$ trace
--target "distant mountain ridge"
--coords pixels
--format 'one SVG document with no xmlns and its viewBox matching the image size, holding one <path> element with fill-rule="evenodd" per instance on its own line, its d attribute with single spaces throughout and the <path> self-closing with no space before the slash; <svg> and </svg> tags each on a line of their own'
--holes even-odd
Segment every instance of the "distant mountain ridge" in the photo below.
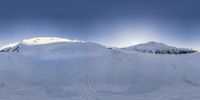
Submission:
<svg viewBox="0 0 200 100">
<path fill-rule="evenodd" d="M 132 46 L 125 48 L 123 48 L 124 50 L 133 51 L 148 53 L 161 54 L 184 54 L 195 53 L 196 51 L 191 49 L 183 48 L 179 48 L 171 46 L 169 46 L 163 43 L 155 42 L 147 42 L 149 43 L 145 43 Z"/>
<path fill-rule="evenodd" d="M 186 54 L 198 52 L 192 49 L 180 48 L 179 48 L 171 46 L 165 45 L 167 44 L 152 41 L 150 42 L 144 43 L 132 46 L 126 47 L 127 48 L 122 48 L 120 49 L 126 50 L 131 52 L 132 51 L 148 53 L 159 54 Z M 50 37 L 38 37 L 36 38 L 26 39 L 19 42 L 4 46 L 1 49 L 0 47 L 0 52 L 8 52 L 10 51 L 15 52 L 19 52 L 19 48 L 22 46 L 33 46 L 49 44 L 58 43 L 76 43 L 84 43 L 84 41 L 76 40 L 66 39 L 62 38 Z"/>
</svg>

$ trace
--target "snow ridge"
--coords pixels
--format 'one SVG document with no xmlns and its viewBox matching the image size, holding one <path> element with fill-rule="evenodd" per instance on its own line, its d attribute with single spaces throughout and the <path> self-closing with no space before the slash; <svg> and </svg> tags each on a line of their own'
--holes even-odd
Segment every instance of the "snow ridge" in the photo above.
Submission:
<svg viewBox="0 0 200 100">
<path fill-rule="evenodd" d="M 48 44 L 59 43 L 77 43 L 75 42 L 80 43 L 84 43 L 84 41 L 74 40 L 64 38 L 50 37 L 37 37 L 35 38 L 27 39 L 23 40 L 20 42 L 12 43 L 8 45 L 6 45 L 0 48 L 0 52 L 6 52 L 11 51 L 16 52 L 14 51 L 18 51 L 20 50 L 16 50 L 19 49 L 19 47 L 24 46 L 36 46 Z"/>
<path fill-rule="evenodd" d="M 66 39 L 62 38 L 50 37 L 38 37 L 36 38 L 26 39 L 21 42 L 22 44 L 29 45 L 41 45 L 53 43 L 64 42 L 82 42 L 84 41 L 74 40 L 67 39 L 65 38 Z"/>
</svg>

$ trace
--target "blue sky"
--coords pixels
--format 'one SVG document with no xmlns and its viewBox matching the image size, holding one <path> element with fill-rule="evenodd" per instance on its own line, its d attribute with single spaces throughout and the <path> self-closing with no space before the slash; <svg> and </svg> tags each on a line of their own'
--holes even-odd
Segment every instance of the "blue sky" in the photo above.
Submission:
<svg viewBox="0 0 200 100">
<path fill-rule="evenodd" d="M 200 41 L 200 5 L 199 7 L 200 1 L 198 0 L 0 0 L 0 45 L 3 45 L 12 42 L 18 41 L 27 38 L 42 36 L 51 36 L 69 38 L 74 38 L 87 41 L 91 41 L 99 43 L 106 45 L 111 46 L 123 47 L 143 42 L 153 41 L 164 42 L 168 44 L 183 47 L 196 48 L 200 48 L 199 39 Z"/>
</svg>

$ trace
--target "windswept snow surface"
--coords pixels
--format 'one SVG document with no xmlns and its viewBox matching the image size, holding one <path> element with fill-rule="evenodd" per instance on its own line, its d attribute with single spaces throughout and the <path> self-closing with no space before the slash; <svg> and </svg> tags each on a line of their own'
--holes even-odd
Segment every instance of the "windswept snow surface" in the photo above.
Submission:
<svg viewBox="0 0 200 100">
<path fill-rule="evenodd" d="M 39 45 L 31 42 L 27 43 L 35 45 L 24 45 L 23 41 L 11 47 L 4 48 L 2 49 L 10 50 L 0 53 L 0 100 L 199 100 L 200 98 L 200 55 L 198 52 L 186 54 L 170 55 L 171 54 L 160 55 L 162 54 L 144 53 L 135 51 L 129 52 L 123 49 L 108 49 L 101 45 L 95 43 L 75 41 L 73 42 L 66 41 L 52 42 L 45 42 L 41 38 Z M 36 39 L 25 40 L 27 41 L 31 41 Z"/>
</svg>

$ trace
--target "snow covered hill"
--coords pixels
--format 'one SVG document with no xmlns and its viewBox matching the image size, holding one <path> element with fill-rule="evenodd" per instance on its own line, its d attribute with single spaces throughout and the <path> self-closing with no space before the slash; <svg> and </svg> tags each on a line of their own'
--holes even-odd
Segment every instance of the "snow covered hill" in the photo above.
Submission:
<svg viewBox="0 0 200 100">
<path fill-rule="evenodd" d="M 141 44 L 125 48 L 123 48 L 124 50 L 133 51 L 143 52 L 148 53 L 163 54 L 183 54 L 194 53 L 197 51 L 190 49 L 182 48 L 178 48 L 171 46 L 166 45 L 166 44 L 154 42 L 147 42 L 149 43 Z"/>
<path fill-rule="evenodd" d="M 50 44 L 63 43 L 83 43 L 83 41 L 73 40 L 66 39 L 53 37 L 37 37 L 39 38 L 35 38 L 23 40 L 20 42 L 12 43 L 8 45 L 6 45 L 0 48 L 0 52 L 19 52 L 19 49 L 22 48 L 24 49 L 28 47 L 34 47 L 32 46 L 36 47 L 42 45 L 44 46 L 46 43 L 46 45 Z"/>
<path fill-rule="evenodd" d="M 9 53 L 18 53 L 22 55 L 31 56 L 29 55 L 41 58 L 57 59 L 62 58 L 78 56 L 100 55 L 100 53 L 104 53 L 104 51 L 108 50 L 103 46 L 98 44 L 81 41 L 75 40 L 65 39 L 61 38 L 49 37 L 38 37 L 40 38 L 35 38 L 23 40 L 20 42 L 15 43 L 8 45 L 5 46 L 0 49 L 0 52 Z"/>
<path fill-rule="evenodd" d="M 37 38 L 24 40 L 13 45 L 9 45 L 1 48 L 0 57 L 0 100 L 199 100 L 200 96 L 200 61 L 199 63 L 200 56 L 199 52 L 193 52 L 191 53 L 174 55 L 170 54 L 159 54 L 138 52 L 137 50 L 133 50 L 132 47 L 137 47 L 141 49 L 154 51 L 154 44 L 159 45 L 156 43 L 147 43 L 148 45 L 143 44 L 124 49 L 109 49 L 99 44 L 75 40 L 55 38 L 48 37 L 46 38 Z M 161 44 L 158 49 L 156 45 L 156 50 L 170 49 L 175 48 Z"/>
</svg>

